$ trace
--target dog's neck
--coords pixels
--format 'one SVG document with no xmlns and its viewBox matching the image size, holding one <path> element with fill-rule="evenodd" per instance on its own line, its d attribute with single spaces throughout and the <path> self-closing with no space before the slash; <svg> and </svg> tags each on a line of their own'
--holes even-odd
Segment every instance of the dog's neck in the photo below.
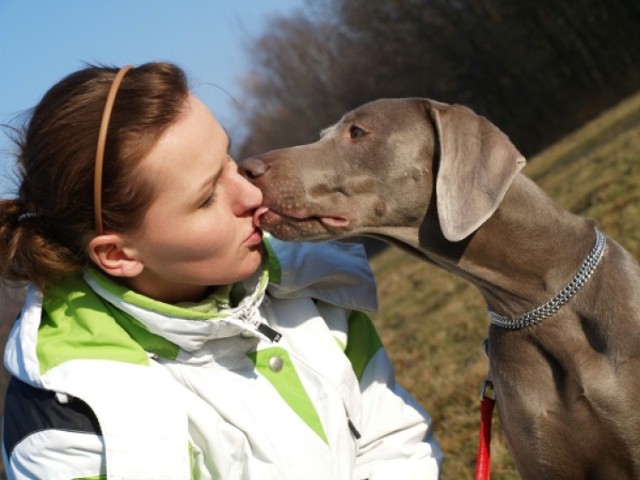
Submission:
<svg viewBox="0 0 640 480">
<path fill-rule="evenodd" d="M 595 240 L 595 227 L 592 221 L 576 216 L 563 209 L 530 180 L 518 174 L 497 212 L 481 228 L 463 242 L 449 243 L 440 235 L 427 233 L 436 231 L 433 225 L 423 225 L 416 238 L 403 240 L 434 263 L 467 279 L 478 287 L 490 307 L 498 313 L 509 318 L 513 318 L 548 301 L 571 279 L 592 248 Z"/>
</svg>

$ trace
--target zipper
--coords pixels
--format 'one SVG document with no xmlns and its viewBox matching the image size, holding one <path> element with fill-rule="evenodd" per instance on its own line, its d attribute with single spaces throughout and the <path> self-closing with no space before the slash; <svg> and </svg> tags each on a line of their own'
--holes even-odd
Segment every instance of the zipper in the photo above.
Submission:
<svg viewBox="0 0 640 480">
<path fill-rule="evenodd" d="M 349 416 L 347 416 L 347 421 L 349 429 L 351 433 L 356 440 L 359 440 L 362 436 L 355 426 L 351 420 Z"/>
</svg>

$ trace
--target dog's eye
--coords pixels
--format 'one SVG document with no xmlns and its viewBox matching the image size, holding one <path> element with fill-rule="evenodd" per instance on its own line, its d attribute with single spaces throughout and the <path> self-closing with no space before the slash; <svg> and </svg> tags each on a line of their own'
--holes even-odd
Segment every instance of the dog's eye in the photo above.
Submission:
<svg viewBox="0 0 640 480">
<path fill-rule="evenodd" d="M 358 126 L 352 125 L 349 130 L 351 140 L 352 139 L 359 139 L 365 136 L 366 136 L 367 132 Z"/>
</svg>

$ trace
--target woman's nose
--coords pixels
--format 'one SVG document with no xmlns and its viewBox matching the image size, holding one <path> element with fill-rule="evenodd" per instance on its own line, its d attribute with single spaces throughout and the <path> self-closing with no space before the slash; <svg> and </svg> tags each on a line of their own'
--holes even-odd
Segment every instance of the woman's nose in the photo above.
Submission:
<svg viewBox="0 0 640 480">
<path fill-rule="evenodd" d="M 243 211 L 255 209 L 262 205 L 263 199 L 263 195 L 261 190 L 253 184 L 246 178 L 238 172 L 237 177 L 238 186 L 237 197 L 238 203 Z"/>
</svg>

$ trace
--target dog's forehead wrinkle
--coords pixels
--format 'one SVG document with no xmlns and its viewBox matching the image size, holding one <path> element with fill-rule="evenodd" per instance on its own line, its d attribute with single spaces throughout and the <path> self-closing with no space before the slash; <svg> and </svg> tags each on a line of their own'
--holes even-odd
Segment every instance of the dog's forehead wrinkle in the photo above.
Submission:
<svg viewBox="0 0 640 480">
<path fill-rule="evenodd" d="M 336 126 L 332 126 L 324 128 L 320 131 L 319 136 L 321 138 L 323 138 L 331 132 L 335 127 Z"/>
<path fill-rule="evenodd" d="M 321 139 L 329 135 L 338 129 L 338 127 L 341 123 L 342 122 L 338 122 L 334 124 L 324 128 L 321 130 L 319 135 Z"/>
<path fill-rule="evenodd" d="M 378 171 L 385 171 L 384 180 L 390 182 L 398 179 L 415 178 L 423 178 L 430 173 L 432 166 L 430 160 L 431 156 L 427 154 L 427 151 L 432 151 L 424 141 L 417 141 L 398 131 L 397 133 L 390 133 L 386 145 L 380 146 L 374 145 L 375 154 L 368 157 L 367 166 Z M 417 162 L 416 159 L 424 159 L 424 162 Z"/>
</svg>

